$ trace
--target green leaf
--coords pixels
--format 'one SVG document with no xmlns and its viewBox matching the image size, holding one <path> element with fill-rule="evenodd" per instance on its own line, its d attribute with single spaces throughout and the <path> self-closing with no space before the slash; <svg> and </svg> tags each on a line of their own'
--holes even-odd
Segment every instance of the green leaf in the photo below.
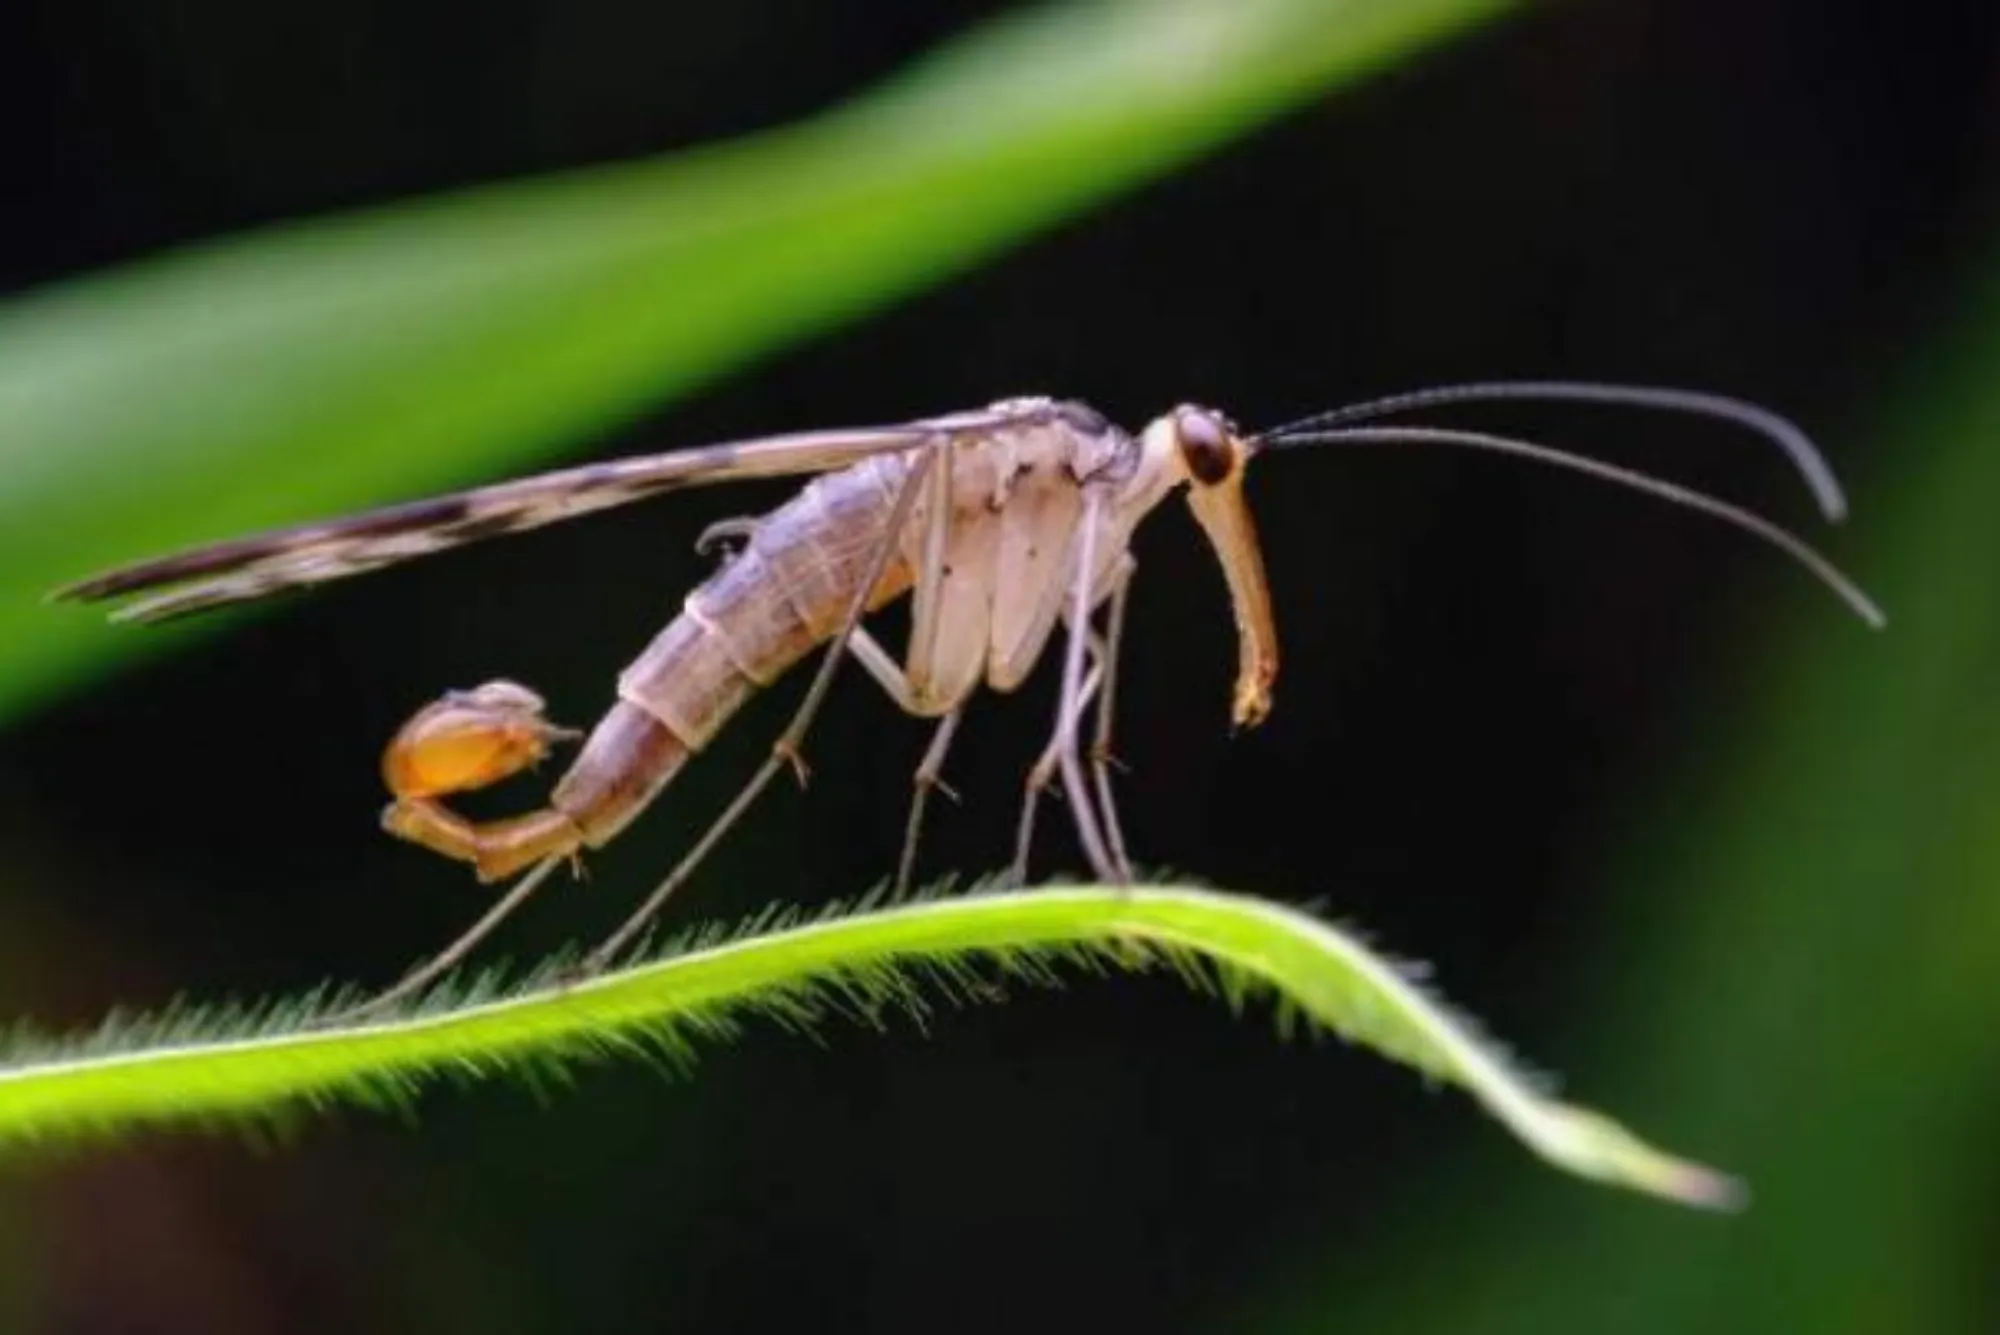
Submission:
<svg viewBox="0 0 2000 1335">
<path fill-rule="evenodd" d="M 839 1011 L 874 1020 L 893 1008 L 921 1012 L 928 992 L 973 1000 L 992 996 L 994 982 L 1051 982 L 1066 967 L 1147 969 L 1164 965 L 1238 1008 L 1253 996 L 1272 995 L 1285 1019 L 1299 1018 L 1468 1091 L 1537 1154 L 1571 1173 L 1698 1206 L 1730 1207 L 1742 1198 L 1737 1183 L 1712 1170 L 1662 1154 L 1600 1115 L 1553 1100 L 1471 1025 L 1413 981 L 1411 972 L 1323 922 L 1275 903 L 1188 887 L 1056 887 L 1029 892 L 980 892 L 773 926 L 768 914 L 755 933 L 722 940 L 716 932 L 646 962 L 567 988 L 532 981 L 511 993 L 485 988 L 435 995 L 395 1017 L 346 1027 L 324 1020 L 341 1006 L 310 999 L 224 1014 L 209 1009 L 152 1019 L 113 1019 L 91 1038 L 54 1043 L 16 1036 L 0 1073 L 0 1142 L 29 1143 L 130 1130 L 138 1125 L 261 1120 L 298 1105 L 401 1100 L 428 1079 L 566 1068 L 589 1059 L 640 1051 L 685 1059 L 696 1041 L 730 1035 L 743 1018 L 763 1014 L 797 1026 Z"/>
<path fill-rule="evenodd" d="M 468 480 L 571 446 L 770 351 L 936 281 L 1222 143 L 1321 91 L 1503 6 L 1507 0 L 1101 0 L 1033 9 L 977 30 L 853 102 L 781 131 L 653 159 L 481 188 L 346 216 L 281 226 L 54 287 L 0 307 L 0 717 L 108 663 L 204 633 L 204 624 L 141 635 L 107 629 L 94 614 L 42 606 L 44 592 L 111 562 Z M 911 402 L 911 413 L 959 406 Z"/>
</svg>

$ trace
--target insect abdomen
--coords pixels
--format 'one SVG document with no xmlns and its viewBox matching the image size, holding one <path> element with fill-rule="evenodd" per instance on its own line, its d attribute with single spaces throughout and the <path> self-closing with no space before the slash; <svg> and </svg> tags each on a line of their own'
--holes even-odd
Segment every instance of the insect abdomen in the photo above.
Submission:
<svg viewBox="0 0 2000 1335">
<path fill-rule="evenodd" d="M 816 480 L 796 498 L 760 521 L 748 546 L 685 599 L 683 610 L 628 668 L 619 680 L 619 696 L 657 719 L 691 750 L 700 750 L 756 689 L 771 684 L 799 659 L 838 630 L 879 547 L 904 467 L 901 458 L 876 459 Z M 868 602 L 877 607 L 907 589 L 911 574 L 901 560 L 893 560 Z"/>
<path fill-rule="evenodd" d="M 683 609 L 619 677 L 619 704 L 601 721 L 553 795 L 553 805 L 568 815 L 591 846 L 600 846 L 622 830 L 753 694 L 838 630 L 879 546 L 906 466 L 900 458 L 886 456 L 821 478 L 758 524 L 750 543 L 684 600 Z M 911 581 L 907 565 L 894 559 L 870 598 L 871 609 L 902 593 Z"/>
</svg>

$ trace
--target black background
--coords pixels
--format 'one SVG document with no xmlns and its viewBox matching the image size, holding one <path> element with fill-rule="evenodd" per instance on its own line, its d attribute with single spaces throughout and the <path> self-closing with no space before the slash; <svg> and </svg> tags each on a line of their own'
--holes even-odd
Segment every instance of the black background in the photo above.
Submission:
<svg viewBox="0 0 2000 1335">
<path fill-rule="evenodd" d="M 10 1244 L 34 1329 L 374 1330 L 1215 1328 L 1288 1266 L 1366 1246 L 1446 1202 L 1402 1185 L 1442 1150 L 1543 1172 L 1464 1102 L 1337 1044 L 1284 1043 L 1165 980 L 1115 980 L 872 1033 L 838 1024 L 808 1043 L 760 1026 L 685 1082 L 618 1064 L 543 1099 L 502 1084 L 426 1096 L 418 1123 L 353 1113 L 315 1121 L 276 1156 L 224 1139 L 161 1137 L 16 1177 Z M 1082 397 L 1132 426 L 1181 399 L 1213 402 L 1252 426 L 1373 394 L 1453 379 L 1559 375 L 1693 384 L 1771 402 L 1815 431 L 1860 497 L 1889 468 L 1851 417 L 1938 311 L 1991 203 L 1999 14 L 1976 3 L 1603 3 L 1556 5 L 1471 33 L 894 311 L 765 363 L 589 449 L 595 457 L 831 423 L 894 420 L 1032 391 Z M 1532 1055 L 1563 1068 L 1579 914 L 1619 889 L 1596 874 L 1629 815 L 1671 797 L 1718 727 L 1700 699 L 1748 670 L 1768 620 L 1841 612 L 1794 570 L 1727 530 L 1644 500 L 1496 459 L 1386 450 L 1273 458 L 1252 478 L 1287 658 L 1270 723 L 1232 740 L 1226 716 L 1234 649 L 1222 581 L 1177 505 L 1143 530 L 1121 702 L 1122 811 L 1144 861 L 1329 911 L 1437 967 L 1446 991 Z M 54 897 L 13 911 L 44 945 L 7 1006 L 52 1024 L 88 1022 L 110 1005 L 386 978 L 478 908 L 470 877 L 376 834 L 378 748 L 405 713 L 443 688 L 506 674 L 537 685 L 564 719 L 587 723 L 619 669 L 706 569 L 690 543 L 710 520 L 775 504 L 782 485 L 688 495 L 340 586 L 64 702 L 0 737 L 0 831 Z M 929 1 L 432 5 L 14 3 L 0 18 L 0 281 L 13 289 L 259 222 L 702 141 L 807 115 L 1003 6 Z M 811 743 L 812 789 L 778 789 L 677 905 L 682 922 L 858 894 L 891 867 L 922 731 L 850 673 Z M 761 703 L 631 831 L 506 938 L 517 956 L 608 926 L 749 772 L 800 683 Z M 1579 409 L 1501 409 L 1479 419 L 1702 482 L 1811 530 L 1810 504 L 1780 463 L 1731 430 Z M 927 872 L 990 870 L 1006 857 L 1020 769 L 1038 746 L 1053 697 L 1047 672 L 1020 696 L 973 709 L 924 853 Z M 1040 869 L 1074 863 L 1058 834 Z"/>
</svg>

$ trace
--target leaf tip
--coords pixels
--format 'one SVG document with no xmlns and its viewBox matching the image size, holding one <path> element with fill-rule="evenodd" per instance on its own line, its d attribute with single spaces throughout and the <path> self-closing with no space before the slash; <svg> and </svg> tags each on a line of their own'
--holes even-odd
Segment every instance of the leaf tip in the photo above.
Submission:
<svg viewBox="0 0 2000 1335">
<path fill-rule="evenodd" d="M 1750 1205 L 1750 1190 L 1742 1179 L 1697 1163 L 1685 1161 L 1674 1161 L 1662 1165 L 1660 1175 L 1651 1185 L 1662 1196 L 1683 1204 L 1720 1213 L 1740 1213 Z"/>
<path fill-rule="evenodd" d="M 1554 1117 L 1540 1146 L 1553 1161 L 1582 1175 L 1694 1207 L 1725 1213 L 1738 1213 L 1749 1205 L 1749 1190 L 1743 1180 L 1691 1160 L 1679 1158 L 1651 1146 L 1619 1124 L 1589 1109 L 1560 1105 L 1550 1110 Z"/>
</svg>

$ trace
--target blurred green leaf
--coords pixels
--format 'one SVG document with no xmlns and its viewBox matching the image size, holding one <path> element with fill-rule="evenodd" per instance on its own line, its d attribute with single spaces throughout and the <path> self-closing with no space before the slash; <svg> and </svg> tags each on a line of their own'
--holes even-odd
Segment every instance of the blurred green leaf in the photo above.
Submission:
<svg viewBox="0 0 2000 1335">
<path fill-rule="evenodd" d="M 1865 432 L 1893 490 L 1856 485 L 1853 566 L 1883 594 L 1892 628 L 1877 640 L 1825 616 L 1730 657 L 1761 669 L 1692 717 L 1714 720 L 1716 741 L 1702 751 L 1708 772 L 1662 775 L 1657 813 L 1610 876 L 1602 922 L 1572 924 L 1578 939 L 1595 942 L 1589 977 L 1571 986 L 1593 998 L 1591 1043 L 1618 1094 L 1719 1145 L 1759 1183 L 1758 1207 L 1724 1232 L 1704 1236 L 1613 1211 L 1581 1228 L 1571 1207 L 1518 1192 L 1458 1161 L 1412 1191 L 1493 1199 L 1488 1229 L 1468 1229 L 1456 1213 L 1367 1259 L 1366 1277 L 1325 1254 L 1297 1257 L 1302 1274 L 1265 1330 L 1399 1329 L 1537 1333 L 1554 1329 L 1714 1333 L 1992 1330 L 1990 1257 L 1963 1244 L 1971 1209 L 1987 1210 L 1993 1089 L 2000 1080 L 2000 785 L 2000 539 L 2000 262 L 1958 286 L 1969 297 L 1957 327 L 1941 331 Z"/>
<path fill-rule="evenodd" d="M 963 895 L 773 927 L 768 913 L 751 934 L 720 941 L 716 932 L 656 959 L 565 988 L 534 984 L 504 996 L 448 988 L 393 1018 L 342 1027 L 321 1018 L 342 1008 L 298 1001 L 258 1007 L 252 1019 L 197 1009 L 181 1016 L 114 1019 L 91 1038 L 62 1044 L 16 1037 L 0 1067 L 0 1140 L 31 1142 L 111 1133 L 142 1125 L 269 1118 L 285 1108 L 343 1100 L 376 1103 L 403 1099 L 437 1075 L 498 1075 L 640 1052 L 686 1061 L 699 1040 L 728 1037 L 745 1016 L 761 1014 L 795 1027 L 844 1011 L 872 1021 L 891 1010 L 923 1012 L 924 982 L 958 1000 L 997 996 L 990 980 L 1047 983 L 1069 968 L 1171 968 L 1237 1008 L 1261 994 L 1277 998 L 1283 1019 L 1297 1017 L 1469 1091 L 1536 1153 L 1571 1173 L 1696 1205 L 1732 1206 L 1738 1185 L 1713 1171 L 1663 1154 L 1598 1114 L 1555 1101 L 1400 967 L 1327 924 L 1275 903 L 1198 889 L 1078 887 Z"/>
<path fill-rule="evenodd" d="M 1221 143 L 1310 96 L 1504 6 L 1507 0 L 1097 0 L 1034 9 L 974 31 L 854 102 L 782 131 L 645 161 L 501 185 L 247 235 L 27 295 L 0 310 L 0 717 L 116 658 L 149 651 L 195 631 L 111 632 L 92 614 L 41 605 L 45 591 L 109 563 L 495 473 L 588 437 L 766 352 L 929 283 Z"/>
</svg>

